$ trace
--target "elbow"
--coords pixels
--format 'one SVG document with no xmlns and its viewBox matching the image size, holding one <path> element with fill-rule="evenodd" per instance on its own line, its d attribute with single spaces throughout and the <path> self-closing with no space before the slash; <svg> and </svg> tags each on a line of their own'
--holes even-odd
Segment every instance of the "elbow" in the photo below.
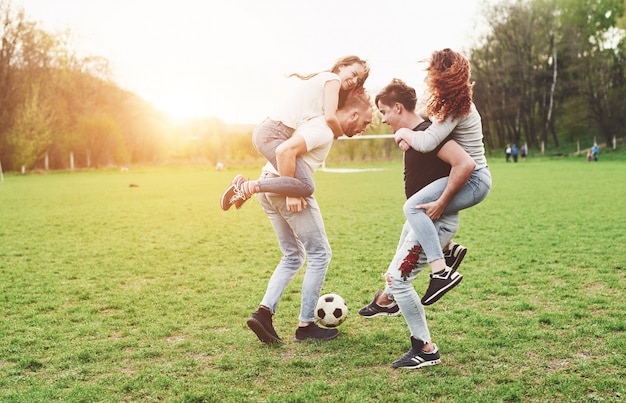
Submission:
<svg viewBox="0 0 626 403">
<path fill-rule="evenodd" d="M 463 167 L 464 171 L 468 177 L 471 176 L 472 172 L 476 169 L 476 165 L 475 161 L 471 160 L 470 160 L 466 162 Z"/>
<path fill-rule="evenodd" d="M 287 158 L 289 158 L 290 154 L 290 150 L 289 148 L 284 146 L 285 143 L 283 143 L 278 146 L 275 151 L 276 157 L 277 160 L 281 160 Z"/>
</svg>

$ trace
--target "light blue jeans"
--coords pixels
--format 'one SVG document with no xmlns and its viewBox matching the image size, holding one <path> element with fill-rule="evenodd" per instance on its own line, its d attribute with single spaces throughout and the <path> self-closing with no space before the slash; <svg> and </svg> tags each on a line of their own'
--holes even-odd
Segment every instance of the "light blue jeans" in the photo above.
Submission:
<svg viewBox="0 0 626 403">
<path fill-rule="evenodd" d="M 260 179 L 258 183 L 259 187 L 259 192 L 269 192 L 291 197 L 307 197 L 312 195 L 314 191 L 314 182 L 310 171 L 301 158 L 297 158 L 295 172 L 293 178 L 284 176 Z M 258 151 L 277 169 L 276 148 L 292 136 L 295 130 L 281 123 L 270 119 L 266 119 L 255 128 L 253 132 L 252 139 L 253 144 Z"/>
<path fill-rule="evenodd" d="M 287 286 L 307 260 L 307 265 L 302 285 L 301 305 L 299 319 L 303 322 L 311 322 L 315 321 L 314 312 L 330 262 L 332 254 L 319 207 L 313 196 L 305 198 L 308 206 L 300 212 L 291 212 L 287 209 L 285 197 L 269 193 L 259 193 L 258 198 L 273 227 L 278 239 L 280 249 L 283 255 L 271 277 L 261 304 L 270 308 L 272 315 L 276 312 L 279 301 Z"/>
<path fill-rule="evenodd" d="M 418 265 L 404 281 L 400 268 L 400 266 L 411 248 L 419 244 L 407 220 L 404 224 L 396 252 L 387 270 L 387 276 L 391 276 L 391 284 L 387 282 L 384 292 L 392 299 L 396 301 L 413 337 L 426 343 L 432 341 L 426 320 L 424 308 L 418 295 L 412 283 L 421 270 L 428 266 L 424 252 L 420 253 Z M 457 232 L 459 225 L 459 218 L 458 214 L 444 215 L 434 223 L 438 236 L 440 249 L 450 241 Z"/>
<path fill-rule="evenodd" d="M 404 211 L 406 218 L 415 234 L 417 240 L 426 254 L 428 263 L 444 257 L 435 226 L 424 210 L 415 208 L 415 206 L 437 200 L 443 192 L 447 184 L 448 176 L 431 183 L 423 188 L 408 199 L 404 205 Z M 464 186 L 454 195 L 443 214 L 453 214 L 477 204 L 486 198 L 490 191 L 492 183 L 490 170 L 486 167 L 474 171 Z"/>
</svg>

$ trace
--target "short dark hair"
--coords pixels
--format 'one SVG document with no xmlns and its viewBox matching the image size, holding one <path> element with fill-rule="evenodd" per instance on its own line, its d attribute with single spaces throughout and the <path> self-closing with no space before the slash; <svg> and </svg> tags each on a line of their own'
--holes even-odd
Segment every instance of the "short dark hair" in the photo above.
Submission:
<svg viewBox="0 0 626 403">
<path fill-rule="evenodd" d="M 398 78 L 394 78 L 391 82 L 379 92 L 375 98 L 375 103 L 377 107 L 379 102 L 383 103 L 384 105 L 391 106 L 397 103 L 402 104 L 406 110 L 413 112 L 416 106 L 417 100 L 416 92 L 414 88 L 409 86 L 404 82 Z"/>
</svg>

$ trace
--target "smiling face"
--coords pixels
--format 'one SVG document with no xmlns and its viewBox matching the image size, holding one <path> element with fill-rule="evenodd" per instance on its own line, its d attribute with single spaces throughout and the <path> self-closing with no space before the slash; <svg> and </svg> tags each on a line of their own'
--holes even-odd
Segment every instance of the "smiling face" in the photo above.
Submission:
<svg viewBox="0 0 626 403">
<path fill-rule="evenodd" d="M 383 103 L 379 99 L 377 106 L 382 116 L 382 122 L 390 125 L 394 132 L 403 126 L 400 123 L 401 117 L 400 115 L 401 107 L 397 102 L 392 106 L 387 105 Z"/>
<path fill-rule="evenodd" d="M 355 88 L 365 80 L 366 76 L 366 70 L 362 63 L 355 62 L 355 63 L 345 66 L 340 66 L 337 73 L 341 80 L 341 90 L 351 90 Z"/>
</svg>

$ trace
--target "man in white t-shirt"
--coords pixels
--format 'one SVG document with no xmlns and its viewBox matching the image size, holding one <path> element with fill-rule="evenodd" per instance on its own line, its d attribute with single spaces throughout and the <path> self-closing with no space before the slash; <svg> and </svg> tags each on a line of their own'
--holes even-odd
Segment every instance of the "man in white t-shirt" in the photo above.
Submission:
<svg viewBox="0 0 626 403">
<path fill-rule="evenodd" d="M 296 342 L 309 339 L 328 340 L 335 338 L 338 334 L 337 329 L 326 329 L 318 327 L 315 323 L 314 312 L 331 258 L 331 248 L 328 241 L 319 207 L 313 195 L 305 198 L 292 198 L 270 193 L 259 193 L 258 198 L 276 233 L 283 256 L 273 272 L 258 310 L 253 313 L 246 323 L 263 343 L 283 342 L 274 329 L 272 319 L 284 290 L 306 260 L 307 266 L 302 285 L 302 296 L 298 327 L 295 333 Z M 277 159 L 283 175 L 292 175 L 295 170 L 296 158 L 300 158 L 313 173 L 323 162 L 327 156 L 335 138 L 333 133 L 326 123 L 322 115 L 309 120 L 298 127 L 291 138 L 282 143 L 276 150 Z M 336 114 L 343 132 L 350 137 L 363 132 L 372 119 L 372 106 L 368 95 L 351 96 Z M 263 169 L 262 178 L 274 177 L 279 175 L 269 162 Z"/>
</svg>

